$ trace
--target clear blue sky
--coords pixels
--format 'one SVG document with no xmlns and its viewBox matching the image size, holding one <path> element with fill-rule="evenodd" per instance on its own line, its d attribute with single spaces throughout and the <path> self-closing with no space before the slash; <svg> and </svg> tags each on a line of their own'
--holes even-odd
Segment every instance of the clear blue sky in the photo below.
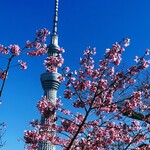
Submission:
<svg viewBox="0 0 150 150">
<path fill-rule="evenodd" d="M 98 52 L 97 58 L 102 59 L 105 49 L 111 46 L 114 42 L 119 41 L 124 37 L 129 37 L 131 40 L 131 44 L 124 54 L 124 61 L 127 66 L 133 63 L 134 56 L 143 54 L 146 48 L 150 48 L 150 0 L 74 0 L 60 0 L 59 11 L 59 26 L 58 30 L 59 36 L 59 43 L 60 47 L 64 47 L 66 52 L 64 55 L 65 61 L 65 65 L 68 66 L 68 65 L 74 69 L 78 66 L 79 58 L 82 54 L 83 51 L 87 46 L 96 47 Z M 6 135 L 5 133 L 6 146 L 1 150 L 23 150 L 24 142 L 19 143 L 16 139 L 22 138 L 24 129 L 29 129 L 28 122 L 36 118 L 41 118 L 36 108 L 36 104 L 43 93 L 40 82 L 40 74 L 44 72 L 43 61 L 44 57 L 30 58 L 24 56 L 20 59 L 27 60 L 29 68 L 25 71 L 20 71 L 19 68 L 13 68 L 10 72 L 3 95 L 3 105 L 0 106 L 0 121 L 5 121 L 7 124 Z M 50 30 L 52 29 L 53 14 L 54 4 L 54 0 L 0 0 L 0 43 L 6 46 L 13 44 L 19 44 L 22 48 L 26 41 L 34 39 L 35 32 L 37 29 L 45 27 Z M 4 64 L 4 60 L 0 59 L 0 67 Z M 62 88 L 60 88 L 58 95 L 62 95 Z M 49 38 L 47 42 L 49 44 Z"/>
</svg>

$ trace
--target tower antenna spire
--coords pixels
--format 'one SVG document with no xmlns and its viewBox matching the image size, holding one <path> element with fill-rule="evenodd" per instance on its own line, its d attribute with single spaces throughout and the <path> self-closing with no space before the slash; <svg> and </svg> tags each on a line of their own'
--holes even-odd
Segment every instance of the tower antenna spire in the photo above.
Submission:
<svg viewBox="0 0 150 150">
<path fill-rule="evenodd" d="M 57 31 L 58 21 L 58 6 L 59 0 L 55 0 L 55 6 L 54 15 L 53 28 L 53 35 L 57 35 Z"/>
<path fill-rule="evenodd" d="M 51 36 L 51 42 L 49 50 L 49 53 L 52 49 L 56 49 L 59 48 L 58 43 L 58 37 L 57 33 L 58 25 L 58 8 L 59 0 L 55 0 L 55 6 L 54 15 L 53 26 L 53 30 Z"/>
</svg>

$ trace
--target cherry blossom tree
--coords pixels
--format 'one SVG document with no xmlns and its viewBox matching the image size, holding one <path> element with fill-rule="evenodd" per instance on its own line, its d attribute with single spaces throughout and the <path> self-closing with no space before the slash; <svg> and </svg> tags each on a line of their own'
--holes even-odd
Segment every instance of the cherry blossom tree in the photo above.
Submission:
<svg viewBox="0 0 150 150">
<path fill-rule="evenodd" d="M 37 30 L 36 33 L 36 37 L 34 41 L 33 42 L 27 41 L 25 46 L 22 48 L 18 47 L 20 46 L 16 44 L 12 45 L 12 43 L 10 46 L 6 47 L 4 45 L 0 45 L 0 54 L 1 59 L 5 59 L 6 61 L 6 66 L 1 66 L 0 71 L 0 78 L 2 81 L 0 92 L 0 96 L 1 98 L 2 94 L 5 84 L 8 74 L 9 70 L 13 67 L 18 66 L 20 66 L 20 69 L 24 70 L 28 68 L 27 67 L 26 62 L 22 62 L 24 61 L 17 59 L 19 58 L 18 56 L 22 54 L 22 52 L 26 50 L 27 49 L 31 51 L 27 51 L 26 54 L 28 54 L 30 57 L 31 53 L 33 55 L 40 56 L 46 53 L 47 51 L 47 47 L 44 43 L 46 40 L 46 36 L 49 35 L 49 31 L 47 29 L 43 29 L 41 30 Z M 16 62 L 16 58 L 18 62 L 14 64 L 14 59 Z"/>
<path fill-rule="evenodd" d="M 149 60 L 145 59 L 146 55 L 149 55 L 149 50 L 146 51 L 143 57 L 136 56 L 135 59 L 136 64 L 124 71 L 116 71 L 122 59 L 121 57 L 123 52 L 125 51 L 125 47 L 129 45 L 129 39 L 124 39 L 123 41 L 114 44 L 111 49 L 107 49 L 103 60 L 100 60 L 97 68 L 93 58 L 96 53 L 95 49 L 88 48 L 84 51 L 83 58 L 80 59 L 80 69 L 71 72 L 69 67 L 62 68 L 63 60 L 61 53 L 63 49 L 58 49 L 59 55 L 55 57 L 51 56 L 46 58 L 44 65 L 49 72 L 54 72 L 58 66 L 62 70 L 62 74 L 59 78 L 60 81 L 65 83 L 66 88 L 64 91 L 64 97 L 72 105 L 72 109 L 68 110 L 61 103 L 60 97 L 55 105 L 47 101 L 47 97 L 43 97 L 38 103 L 37 106 L 41 114 L 48 120 L 47 124 L 41 125 L 39 121 L 37 120 L 30 122 L 31 126 L 36 127 L 37 130 L 29 131 L 25 131 L 24 137 L 29 149 L 37 149 L 37 143 L 46 140 L 65 149 L 111 149 L 115 148 L 130 149 L 148 149 L 149 147 L 150 116 L 149 111 L 150 107 L 148 101 L 150 96 L 149 89 L 149 81 L 143 80 L 140 85 L 136 84 L 136 79 L 143 69 L 148 68 Z M 35 49 L 26 53 L 30 56 L 39 56 L 45 54 L 47 51 L 47 47 L 44 43 L 49 32 L 45 29 L 37 31 L 37 36 L 33 42 L 28 41 L 25 47 L 21 49 L 18 45 L 11 45 L 7 47 L 0 45 L 0 51 L 2 55 L 7 61 L 6 67 L 1 67 L 0 78 L 2 82 L 1 86 L 0 95 L 1 98 L 8 74 L 9 70 L 13 67 L 19 65 L 23 70 L 27 68 L 26 63 L 21 60 L 18 60 L 18 64 L 13 64 L 13 59 L 15 62 L 17 57 L 26 49 Z M 53 133 L 54 129 L 57 133 L 55 136 Z M 58 112 L 55 118 L 54 116 L 55 112 Z M 58 124 L 54 124 L 56 120 Z M 1 127 L 5 126 L 1 123 Z"/>
<path fill-rule="evenodd" d="M 33 55 L 40 56 L 46 53 L 47 51 L 47 47 L 45 43 L 44 42 L 46 41 L 46 37 L 49 35 L 49 31 L 47 29 L 43 29 L 41 30 L 37 30 L 36 33 L 36 37 L 33 42 L 27 41 L 25 46 L 22 48 L 20 48 L 20 46 L 16 44 L 12 45 L 12 44 L 7 47 L 3 46 L 5 45 L 0 45 L 0 58 L 5 60 L 5 66 L 1 66 L 0 71 L 0 104 L 2 104 L 2 100 L 1 99 L 4 88 L 6 84 L 6 79 L 7 81 L 8 74 L 12 67 L 20 66 L 20 69 L 23 70 L 27 69 L 27 67 L 26 62 L 23 61 L 19 59 L 19 56 L 23 54 L 24 53 L 30 56 L 31 54 Z M 5 123 L 0 123 L 0 148 L 5 144 L 2 142 L 2 138 L 4 134 Z"/>
<path fill-rule="evenodd" d="M 69 67 L 62 67 L 64 60 L 61 54 L 65 50 L 61 49 L 58 49 L 58 56 L 51 56 L 46 58 L 44 65 L 48 72 L 55 72 L 58 66 L 62 72 L 62 76 L 59 76 L 59 80 L 65 84 L 64 97 L 71 109 L 68 110 L 61 102 L 61 98 L 58 98 L 56 104 L 50 103 L 44 95 L 38 103 L 37 107 L 40 112 L 47 120 L 47 124 L 42 125 L 37 119 L 31 122 L 29 124 L 37 129 L 30 131 L 25 131 L 24 138 L 27 145 L 28 149 L 32 150 L 37 149 L 38 142 L 49 141 L 53 144 L 61 147 L 65 150 L 74 149 L 80 150 L 81 149 L 91 150 L 106 149 L 149 149 L 150 147 L 149 143 L 150 137 L 149 133 L 150 131 L 150 105 L 149 100 L 150 96 L 149 85 L 149 80 L 139 76 L 143 70 L 147 69 L 150 61 L 146 60 L 146 56 L 150 54 L 148 48 L 142 57 L 135 56 L 135 65 L 121 71 L 117 71 L 122 59 L 122 55 L 126 48 L 129 44 L 130 40 L 125 38 L 119 43 L 115 43 L 110 49 L 106 49 L 104 59 L 100 60 L 98 66 L 94 59 L 94 55 L 96 55 L 96 49 L 88 47 L 84 52 L 83 56 L 80 60 L 80 69 L 72 71 Z M 7 47 L 0 45 L 0 53 L 1 58 L 6 60 L 6 66 L 2 66 L 0 70 L 0 77 L 1 81 L 0 96 L 1 98 L 9 72 L 12 67 L 19 66 L 22 70 L 27 69 L 26 63 L 18 58 L 24 50 L 29 56 L 40 56 L 46 54 L 48 49 L 45 43 L 46 37 L 50 33 L 45 29 L 36 31 L 37 36 L 33 42 L 27 41 L 24 48 L 20 48 L 18 44 L 11 45 Z M 2 139 L 4 123 L 0 123 L 0 139 Z M 137 77 L 143 81 L 139 84 L 137 81 Z M 56 134 L 52 133 L 56 130 Z"/>
<path fill-rule="evenodd" d="M 145 150 L 150 149 L 150 105 L 149 100 L 150 96 L 149 83 L 141 77 L 142 71 L 148 68 L 150 61 L 146 58 L 149 54 L 148 48 L 142 57 L 136 56 L 135 59 L 135 65 L 123 70 L 119 71 L 119 66 L 122 60 L 122 56 L 125 49 L 130 43 L 130 39 L 124 38 L 121 42 L 113 44 L 112 48 L 106 49 L 106 53 L 104 54 L 104 58 L 97 63 L 94 60 L 94 55 L 96 55 L 96 49 L 88 47 L 84 52 L 82 57 L 79 62 L 80 66 L 78 70 L 72 70 L 68 67 L 62 67 L 63 61 L 62 54 L 61 56 L 62 49 L 58 49 L 58 56 L 51 56 L 46 58 L 44 65 L 49 72 L 54 72 L 58 66 L 62 72 L 62 76 L 59 76 L 59 80 L 64 83 L 65 87 L 64 94 L 64 98 L 58 98 L 56 104 L 51 103 L 44 95 L 38 103 L 37 107 L 39 111 L 47 121 L 43 126 L 37 118 L 29 124 L 34 127 L 36 130 L 25 131 L 24 136 L 25 141 L 29 150 L 36 150 L 38 146 L 38 142 L 49 141 L 53 144 L 59 146 L 65 150 L 95 150 L 118 149 L 122 149 L 126 150 L 130 149 L 137 150 Z M 62 99 L 68 103 L 69 109 L 60 101 Z M 38 55 L 38 51 L 35 51 L 28 54 L 32 56 Z M 138 79 L 143 80 L 139 85 Z M 55 130 L 57 134 L 53 134 Z"/>
</svg>

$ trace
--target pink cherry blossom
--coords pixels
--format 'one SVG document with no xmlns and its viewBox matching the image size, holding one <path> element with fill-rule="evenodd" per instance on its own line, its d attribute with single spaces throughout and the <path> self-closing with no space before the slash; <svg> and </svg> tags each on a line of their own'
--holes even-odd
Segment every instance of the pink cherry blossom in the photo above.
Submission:
<svg viewBox="0 0 150 150">
<path fill-rule="evenodd" d="M 51 33 L 45 28 L 44 29 L 40 29 L 36 31 L 37 36 L 36 41 L 37 42 L 41 42 L 39 43 L 44 42 L 46 41 L 46 37 Z"/>
<path fill-rule="evenodd" d="M 0 79 L 4 80 L 7 76 L 6 71 L 2 72 L 0 72 Z"/>
<path fill-rule="evenodd" d="M 27 53 L 29 56 L 40 56 L 46 54 L 48 50 L 45 48 L 40 48 L 37 50 L 33 50 Z"/>
<path fill-rule="evenodd" d="M 137 67 L 140 69 L 144 69 L 148 68 L 149 64 L 149 61 L 148 61 L 143 58 L 141 61 L 141 66 Z"/>
<path fill-rule="evenodd" d="M 59 57 L 53 56 L 51 56 L 47 57 L 45 61 L 44 60 L 44 65 L 47 71 L 48 70 L 50 72 L 55 72 L 56 70 L 56 68 L 61 67 L 64 61 L 63 57 L 62 56 L 62 55 L 57 56 Z"/>
<path fill-rule="evenodd" d="M 64 91 L 64 97 L 68 99 L 71 99 L 73 95 L 73 92 L 67 89 Z"/>
<path fill-rule="evenodd" d="M 103 79 L 101 79 L 98 84 L 99 84 L 99 87 L 97 87 L 103 90 L 105 90 L 107 87 L 107 80 Z"/>
<path fill-rule="evenodd" d="M 82 123 L 82 122 L 85 117 L 83 114 L 79 113 L 77 113 L 76 118 L 76 123 L 78 124 Z"/>
<path fill-rule="evenodd" d="M 32 146 L 29 148 L 32 150 L 36 150 L 37 148 L 37 144 L 40 139 L 40 134 L 36 131 L 35 130 L 31 131 L 26 131 L 25 129 L 24 134 L 24 138 L 27 144 L 30 143 L 32 143 Z"/>
<path fill-rule="evenodd" d="M 40 129 L 41 126 L 39 121 L 36 119 L 32 121 L 31 120 L 30 125 L 33 127 L 37 127 L 35 128 Z"/>
<path fill-rule="evenodd" d="M 48 118 L 52 116 L 53 115 L 54 115 L 56 107 L 55 106 L 52 102 L 48 101 L 46 97 L 45 96 L 41 98 L 43 99 L 39 101 L 37 105 L 37 107 L 42 115 L 46 118 Z"/>
<path fill-rule="evenodd" d="M 10 48 L 10 52 L 15 56 L 21 55 L 20 54 L 21 51 L 19 46 L 17 45 L 10 45 L 9 48 Z"/>
<path fill-rule="evenodd" d="M 146 49 L 145 55 L 149 55 L 150 50 L 148 49 Z"/>
<path fill-rule="evenodd" d="M 18 60 L 18 61 L 20 64 L 22 70 L 28 69 L 27 68 L 26 62 L 21 61 L 23 60 Z"/>
<path fill-rule="evenodd" d="M 59 81 L 61 82 L 65 81 L 65 79 L 61 74 L 58 78 Z"/>
<path fill-rule="evenodd" d="M 70 69 L 69 67 L 65 67 L 66 74 L 67 73 L 71 70 Z"/>
<path fill-rule="evenodd" d="M 113 67 L 109 68 L 108 72 L 109 70 L 109 74 L 110 76 L 114 75 L 115 70 L 114 67 Z"/>
<path fill-rule="evenodd" d="M 137 56 L 135 56 L 135 60 L 134 58 L 135 62 L 139 62 L 140 60 L 141 59 Z"/>
<path fill-rule="evenodd" d="M 131 76 L 133 76 L 139 72 L 139 68 L 138 70 L 137 66 L 133 66 L 127 70 L 129 71 L 129 72 Z"/>
<path fill-rule="evenodd" d="M 42 36 L 46 36 L 50 34 L 50 33 L 45 27 L 44 29 L 40 29 L 36 31 L 37 36 L 40 37 L 42 34 Z"/>
<path fill-rule="evenodd" d="M 130 45 L 130 39 L 126 38 L 124 40 L 124 46 L 126 47 Z"/>
<path fill-rule="evenodd" d="M 60 53 L 64 53 L 66 51 L 62 48 L 59 48 L 58 51 Z"/>
<path fill-rule="evenodd" d="M 37 49 L 41 48 L 41 46 L 42 46 L 40 42 L 35 41 L 33 44 L 33 46 Z"/>
<path fill-rule="evenodd" d="M 76 108 L 81 108 L 79 107 L 84 108 L 85 107 L 85 103 L 83 101 L 79 100 L 77 100 L 74 104 L 73 102 L 73 106 Z"/>
<path fill-rule="evenodd" d="M 31 42 L 28 40 L 27 39 L 26 46 L 27 48 L 31 48 L 32 46 L 32 42 Z"/>
<path fill-rule="evenodd" d="M 7 48 L 2 45 L 0 45 L 0 53 L 4 54 L 8 54 L 9 52 Z"/>
<path fill-rule="evenodd" d="M 71 111 L 69 110 L 61 109 L 61 112 L 66 115 L 70 115 L 71 113 Z"/>
<path fill-rule="evenodd" d="M 140 130 L 141 128 L 140 123 L 137 121 L 133 120 L 132 123 L 133 128 L 136 130 Z"/>
</svg>

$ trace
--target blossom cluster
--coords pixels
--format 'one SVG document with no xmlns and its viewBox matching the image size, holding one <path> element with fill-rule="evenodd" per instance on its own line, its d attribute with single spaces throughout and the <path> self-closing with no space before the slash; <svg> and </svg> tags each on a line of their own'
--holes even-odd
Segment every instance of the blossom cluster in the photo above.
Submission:
<svg viewBox="0 0 150 150">
<path fill-rule="evenodd" d="M 27 68 L 26 62 L 21 61 L 23 60 L 18 60 L 18 61 L 20 64 L 22 70 L 28 69 Z"/>
<path fill-rule="evenodd" d="M 8 54 L 8 49 L 2 45 L 0 45 L 0 53 L 4 54 Z"/>
<path fill-rule="evenodd" d="M 11 45 L 9 46 L 10 50 L 11 53 L 16 56 L 20 55 L 20 53 L 21 51 L 19 46 L 17 45 Z"/>
<path fill-rule="evenodd" d="M 26 49 L 31 49 L 33 48 L 37 50 L 28 51 L 30 52 L 26 53 L 30 56 L 40 56 L 45 54 L 46 52 L 47 54 L 47 45 L 43 43 L 46 41 L 46 37 L 49 35 L 49 31 L 48 30 L 44 28 L 45 29 L 38 30 L 36 31 L 36 35 L 37 35 L 34 41 L 32 42 L 29 41 L 29 39 L 26 43 L 26 46 L 24 48 L 20 48 L 20 46 L 16 44 L 12 44 L 7 47 L 3 46 L 5 45 L 0 45 L 0 53 L 3 55 L 9 54 L 9 59 L 7 56 L 6 59 L 8 60 L 8 64 L 7 68 L 4 67 L 2 72 L 0 72 L 0 79 L 4 80 L 5 78 L 6 80 L 6 74 L 8 74 L 8 70 L 13 66 L 15 66 L 19 65 L 22 71 L 23 70 L 27 69 L 27 67 L 26 62 L 21 61 L 23 60 L 18 60 L 19 64 L 12 65 L 12 60 L 21 54 L 22 51 Z"/>
<path fill-rule="evenodd" d="M 32 50 L 28 52 L 28 55 L 31 56 L 40 56 L 45 54 L 45 52 L 46 54 L 48 50 L 47 49 L 47 45 L 43 43 L 46 41 L 46 37 L 51 33 L 45 28 L 41 30 L 37 30 L 36 32 L 37 36 L 34 42 L 30 42 L 29 39 L 26 43 L 26 48 L 31 49 L 31 48 L 35 48 L 35 50 Z"/>
<path fill-rule="evenodd" d="M 11 45 L 7 47 L 5 47 L 2 45 L 0 45 L 0 53 L 5 54 L 9 54 L 9 51 L 12 55 L 16 56 L 20 55 L 21 50 L 19 46 L 20 45 L 13 44 L 15 45 Z"/>
<path fill-rule="evenodd" d="M 55 106 L 52 102 L 48 101 L 48 99 L 44 96 L 43 95 L 42 100 L 39 101 L 37 105 L 37 107 L 40 112 L 45 118 L 49 118 L 49 117 L 54 115 L 56 107 Z"/>
<path fill-rule="evenodd" d="M 58 67 L 61 67 L 64 62 L 64 60 L 61 54 L 57 55 L 59 56 L 51 56 L 47 57 L 45 61 L 44 60 L 44 65 L 47 71 L 52 72 L 56 72 L 56 71 Z"/>
<path fill-rule="evenodd" d="M 45 42 L 46 41 L 46 37 L 51 33 L 45 28 L 44 29 L 40 29 L 36 31 L 37 37 L 37 41 L 41 42 Z"/>
<path fill-rule="evenodd" d="M 25 129 L 24 134 L 24 138 L 26 142 L 26 144 L 31 143 L 29 144 L 33 143 L 32 144 L 29 148 L 28 146 L 28 149 L 31 150 L 37 149 L 37 144 L 40 139 L 40 134 L 36 131 L 34 130 L 30 131 L 32 130 L 26 131 Z"/>
<path fill-rule="evenodd" d="M 47 49 L 47 45 L 45 44 L 42 45 L 41 43 L 34 42 L 32 48 L 33 46 L 37 49 L 35 50 L 29 51 L 28 54 L 30 56 L 40 56 L 45 54 L 45 52 L 46 54 L 48 50 Z M 29 45 L 30 44 L 28 43 L 33 44 L 28 41 L 27 42 L 27 45 Z M 27 47 L 31 48 L 31 45 L 30 47 L 28 46 Z"/>
</svg>

